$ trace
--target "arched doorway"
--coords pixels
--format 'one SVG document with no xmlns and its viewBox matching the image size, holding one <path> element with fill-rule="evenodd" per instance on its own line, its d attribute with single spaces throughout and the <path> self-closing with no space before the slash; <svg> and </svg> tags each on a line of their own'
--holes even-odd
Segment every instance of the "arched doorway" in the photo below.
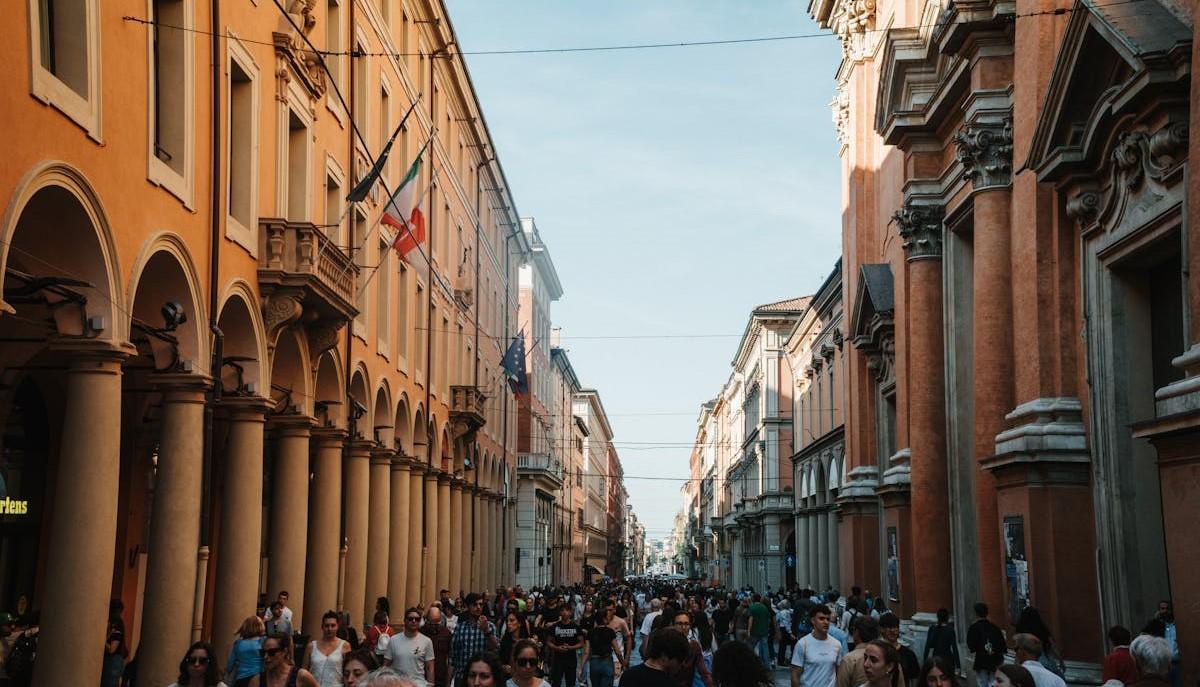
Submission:
<svg viewBox="0 0 1200 687">
<path fill-rule="evenodd" d="M 46 405 L 38 386 L 32 379 L 26 378 L 20 384 L 12 398 L 4 428 L 0 456 L 0 500 L 5 506 L 0 512 L 0 609 L 14 610 L 21 614 L 30 612 L 41 591 L 39 584 L 39 570 L 43 562 L 44 551 L 41 546 L 42 527 L 46 519 L 45 509 L 48 502 L 49 444 L 49 429 Z"/>
</svg>

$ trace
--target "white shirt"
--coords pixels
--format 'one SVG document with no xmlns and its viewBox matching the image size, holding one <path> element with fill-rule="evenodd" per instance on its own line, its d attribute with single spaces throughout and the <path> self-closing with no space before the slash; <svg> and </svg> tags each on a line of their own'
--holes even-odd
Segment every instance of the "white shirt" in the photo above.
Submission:
<svg viewBox="0 0 1200 687">
<path fill-rule="evenodd" d="M 640 630 L 640 634 L 647 636 L 651 634 L 654 621 L 663 613 L 660 611 L 654 611 L 647 614 L 644 618 Z"/>
<path fill-rule="evenodd" d="M 830 635 L 823 640 L 819 640 L 809 634 L 796 643 L 790 665 L 803 669 L 799 681 L 800 687 L 834 687 L 836 676 L 836 668 L 842 656 L 843 650 L 840 642 Z"/>
<path fill-rule="evenodd" d="M 1066 687 L 1065 681 L 1060 677 L 1043 666 L 1036 660 L 1028 660 L 1020 664 L 1030 672 L 1037 687 Z"/>
<path fill-rule="evenodd" d="M 391 637 L 384 659 L 391 662 L 391 667 L 413 681 L 416 687 L 428 687 L 425 677 L 425 668 L 426 664 L 434 661 L 435 655 L 432 639 L 425 635 L 418 632 L 415 637 L 410 637 L 404 632 Z"/>
</svg>

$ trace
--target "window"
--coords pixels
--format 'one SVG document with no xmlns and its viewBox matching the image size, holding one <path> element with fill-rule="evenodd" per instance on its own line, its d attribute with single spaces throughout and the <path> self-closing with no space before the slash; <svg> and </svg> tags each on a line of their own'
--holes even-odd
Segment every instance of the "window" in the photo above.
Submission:
<svg viewBox="0 0 1200 687">
<path fill-rule="evenodd" d="M 423 285 L 417 283 L 414 304 L 417 325 L 414 331 L 416 342 L 414 349 L 416 353 L 414 367 L 418 381 L 421 380 L 427 358 L 426 349 L 428 338 L 427 324 L 428 320 L 428 308 L 425 298 Z"/>
<path fill-rule="evenodd" d="M 368 95 L 371 91 L 369 83 L 369 57 L 359 57 L 352 60 L 353 78 L 353 119 L 364 144 L 370 145 L 368 124 Z M 367 53 L 367 48 L 364 41 L 360 40 L 355 43 L 354 49 L 358 52 Z"/>
<path fill-rule="evenodd" d="M 256 238 L 258 173 L 257 169 L 258 139 L 258 69 L 250 54 L 239 41 L 232 37 L 227 41 L 228 49 L 226 68 L 229 81 L 226 101 L 228 109 L 227 138 L 226 202 L 228 216 L 226 234 L 252 253 L 256 253 L 258 247 Z"/>
<path fill-rule="evenodd" d="M 381 75 L 380 100 L 379 128 L 378 151 L 382 151 L 383 147 L 389 139 L 392 133 L 390 124 L 391 120 L 390 114 L 391 110 L 390 95 L 388 86 Z M 387 187 L 388 169 L 389 163 L 385 161 L 385 165 L 381 175 L 384 180 L 385 187 Z"/>
<path fill-rule="evenodd" d="M 326 176 L 324 232 L 335 245 L 341 245 L 341 222 L 343 206 L 343 195 L 340 182 L 333 175 L 331 170 Z"/>
<path fill-rule="evenodd" d="M 291 221 L 308 221 L 308 178 L 310 137 L 307 125 L 295 111 L 289 107 L 287 125 L 287 196 L 287 219 Z"/>
<path fill-rule="evenodd" d="M 366 298 L 365 293 L 366 280 L 368 276 L 367 259 L 367 244 L 365 240 L 367 229 L 367 218 L 361 208 L 355 208 L 352 226 L 350 247 L 352 259 L 359 269 L 355 285 L 355 306 L 358 311 L 354 321 L 354 333 L 365 339 Z"/>
<path fill-rule="evenodd" d="M 397 312 L 398 317 L 397 346 L 398 358 L 406 357 L 409 349 L 408 340 L 412 333 L 409 326 L 409 299 L 408 270 L 403 260 L 397 260 L 398 265 L 397 284 L 398 297 Z"/>
<path fill-rule="evenodd" d="M 29 0 L 30 33 L 33 68 L 31 72 L 31 91 L 34 96 L 57 108 L 86 130 L 93 139 L 99 140 L 100 129 L 99 46 L 99 0 Z"/>
<path fill-rule="evenodd" d="M 386 240 L 378 241 L 379 258 L 374 277 L 377 283 L 376 304 L 376 328 L 377 346 L 380 351 L 386 355 L 389 351 L 390 311 L 390 279 L 391 271 L 390 258 L 391 248 Z"/>
<path fill-rule="evenodd" d="M 441 321 L 440 341 L 440 345 L 438 349 L 439 357 L 438 383 L 443 392 L 447 390 L 448 380 L 448 364 L 451 350 L 450 341 L 450 321 L 444 316 Z"/>
<path fill-rule="evenodd" d="M 343 42 L 342 9 L 341 0 L 328 0 L 327 7 L 325 45 L 330 54 L 324 56 L 326 65 L 329 69 L 332 83 L 327 95 L 329 102 L 340 110 L 334 90 L 343 91 L 343 72 L 345 59 L 344 55 L 336 54 L 343 51 Z"/>
<path fill-rule="evenodd" d="M 150 147 L 148 178 L 172 192 L 187 204 L 191 203 L 191 159 L 193 71 L 193 36 L 187 31 L 192 14 L 189 0 L 153 0 L 152 17 L 158 23 L 149 27 L 148 36 L 150 51 L 149 143 Z"/>
</svg>

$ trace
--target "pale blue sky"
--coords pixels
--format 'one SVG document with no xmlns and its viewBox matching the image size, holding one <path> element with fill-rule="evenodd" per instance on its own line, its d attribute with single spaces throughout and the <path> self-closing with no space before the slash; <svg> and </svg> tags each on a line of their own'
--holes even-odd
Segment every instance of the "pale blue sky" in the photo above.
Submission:
<svg viewBox="0 0 1200 687">
<path fill-rule="evenodd" d="M 700 404 L 720 391 L 749 312 L 757 304 L 812 293 L 830 270 L 840 251 L 840 169 L 829 106 L 840 49 L 834 37 L 736 45 L 595 53 L 468 56 L 468 65 L 520 213 L 535 217 L 566 290 L 552 313 L 582 384 L 597 388 L 609 414 L 634 509 L 652 539 L 664 537 L 680 504 L 679 481 L 648 480 L 637 477 L 685 477 Z M 447 0 L 462 50 L 581 46 L 724 39 L 818 32 L 805 13 L 807 3 L 763 0 L 718 3 L 699 0 Z M 597 339 L 587 336 L 719 335 L 702 338 Z"/>
</svg>

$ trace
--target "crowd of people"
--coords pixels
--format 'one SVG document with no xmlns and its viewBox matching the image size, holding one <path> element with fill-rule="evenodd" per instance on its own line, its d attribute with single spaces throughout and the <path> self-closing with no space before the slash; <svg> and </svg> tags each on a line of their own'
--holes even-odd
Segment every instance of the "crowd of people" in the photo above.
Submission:
<svg viewBox="0 0 1200 687">
<path fill-rule="evenodd" d="M 1049 629 L 1035 608 L 1023 609 L 1011 638 L 989 618 L 988 606 L 979 602 L 965 636 L 972 673 L 964 677 L 958 635 L 945 608 L 926 632 L 920 655 L 902 638 L 900 618 L 879 598 L 854 586 L 849 595 L 798 589 L 762 594 L 750 589 L 728 590 L 696 584 L 641 580 L 525 590 L 519 586 L 453 596 L 443 589 L 436 601 L 394 613 L 388 598 L 378 598 L 370 625 L 359 628 L 345 614 L 329 610 L 321 619 L 319 638 L 297 632 L 287 590 L 246 618 L 233 636 L 213 637 L 224 651 L 224 663 L 211 643 L 195 642 L 180 660 L 177 687 L 615 687 L 775 687 L 775 669 L 789 668 L 791 687 L 1065 687 L 1065 667 Z M 1107 634 L 1113 649 L 1103 663 L 1104 687 L 1178 687 L 1179 659 L 1170 605 L 1165 601 L 1152 621 L 1136 637 L 1125 627 L 1112 627 Z M 31 676 L 37 637 L 36 616 L 0 613 L 0 687 L 27 687 Z M 113 601 L 100 687 L 137 687 L 137 660 L 126 649 L 121 605 Z"/>
</svg>

